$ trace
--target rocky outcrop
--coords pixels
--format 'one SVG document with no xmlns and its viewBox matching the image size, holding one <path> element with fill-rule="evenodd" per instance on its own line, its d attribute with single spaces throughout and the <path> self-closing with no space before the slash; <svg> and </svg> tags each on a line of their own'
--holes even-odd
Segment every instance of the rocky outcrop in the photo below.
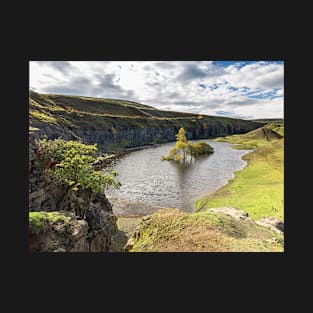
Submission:
<svg viewBox="0 0 313 313">
<path fill-rule="evenodd" d="M 29 249 L 30 253 L 39 252 L 81 252 L 92 251 L 88 241 L 88 231 L 89 229 L 88 224 L 85 220 L 77 219 L 77 217 L 69 212 L 62 212 L 64 217 L 68 217 L 68 221 L 66 218 L 55 221 L 49 219 L 47 214 L 47 218 L 42 221 L 43 223 L 42 227 L 38 230 L 31 222 L 29 226 Z M 93 250 L 97 252 L 102 250 Z"/>
<path fill-rule="evenodd" d="M 62 226 L 62 223 L 47 224 L 45 231 L 35 235 L 30 233 L 30 247 L 34 246 L 38 248 L 38 242 L 41 251 L 63 251 L 62 249 L 69 251 L 82 251 L 101 252 L 108 251 L 111 243 L 111 236 L 117 229 L 116 221 L 117 219 L 112 210 L 112 206 L 104 194 L 95 193 L 90 190 L 85 190 L 79 189 L 75 191 L 69 190 L 66 185 L 54 180 L 45 173 L 36 154 L 37 148 L 35 136 L 30 132 L 29 141 L 29 212 L 51 212 L 60 211 L 70 213 L 71 221 L 71 228 L 74 231 L 68 232 L 67 228 Z M 58 242 L 57 248 L 53 248 L 52 242 Z M 31 248 L 31 252 L 37 250 Z M 64 242 L 68 243 L 66 248 Z"/>
<path fill-rule="evenodd" d="M 265 227 L 270 228 L 270 229 L 279 233 L 283 233 L 284 231 L 284 223 L 278 219 L 270 217 L 266 218 L 264 218 L 258 221 L 256 221 L 257 224 L 262 226 Z"/>
<path fill-rule="evenodd" d="M 230 216 L 231 216 L 237 219 L 241 219 L 245 220 L 248 219 L 248 213 L 240 209 L 232 207 L 222 207 L 220 208 L 214 208 L 208 209 L 208 212 L 211 212 L 224 214 Z"/>
<path fill-rule="evenodd" d="M 69 129 L 66 125 L 62 127 L 47 124 L 35 125 L 41 128 L 38 132 L 39 137 L 47 136 L 48 139 L 54 139 L 60 137 L 66 140 L 81 140 L 87 144 L 92 144 L 96 143 L 102 152 L 113 152 L 117 149 L 129 148 L 141 146 L 148 144 L 174 141 L 181 124 L 183 127 L 186 121 L 182 120 L 179 122 L 175 121 L 163 121 L 161 119 L 156 127 L 148 127 L 149 121 L 146 121 L 147 126 L 139 127 L 132 127 L 116 126 L 113 134 L 112 129 L 74 128 Z M 239 122 L 234 125 L 223 124 L 217 120 L 213 125 L 209 125 L 205 127 L 198 121 L 191 122 L 187 120 L 187 125 L 185 128 L 188 140 L 222 136 L 227 135 L 244 133 L 257 127 L 253 124 L 248 124 L 244 126 Z"/>
</svg>

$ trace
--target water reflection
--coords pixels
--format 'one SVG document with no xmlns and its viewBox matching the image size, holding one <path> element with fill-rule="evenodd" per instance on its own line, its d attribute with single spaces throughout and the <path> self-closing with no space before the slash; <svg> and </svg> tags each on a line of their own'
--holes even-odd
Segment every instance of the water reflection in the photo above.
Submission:
<svg viewBox="0 0 313 313">
<path fill-rule="evenodd" d="M 179 185 L 181 190 L 182 190 L 187 187 L 186 184 L 187 178 L 192 175 L 196 172 L 198 167 L 201 167 L 201 163 L 205 162 L 211 156 L 209 155 L 200 155 L 195 161 L 194 157 L 193 159 L 189 159 L 184 162 L 170 162 L 170 164 L 173 168 L 177 178 L 178 184 Z"/>
</svg>

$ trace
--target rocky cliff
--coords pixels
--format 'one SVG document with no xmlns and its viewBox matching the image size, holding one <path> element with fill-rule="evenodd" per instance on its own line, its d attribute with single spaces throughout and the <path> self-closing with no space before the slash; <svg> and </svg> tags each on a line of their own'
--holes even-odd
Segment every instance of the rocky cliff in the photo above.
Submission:
<svg viewBox="0 0 313 313">
<path fill-rule="evenodd" d="M 29 236 L 29 246 L 31 252 L 58 252 L 62 251 L 71 252 L 104 252 L 109 250 L 111 242 L 111 236 L 117 229 L 116 218 L 112 211 L 112 206 L 104 194 L 95 193 L 89 190 L 85 190 L 69 191 L 66 186 L 46 175 L 36 154 L 37 146 L 34 133 L 30 133 L 29 140 L 29 209 L 30 213 Z"/>
<path fill-rule="evenodd" d="M 50 139 L 61 137 L 66 140 L 81 140 L 87 144 L 97 143 L 99 149 L 103 152 L 114 152 L 128 148 L 154 143 L 176 141 L 175 135 L 180 127 L 185 127 L 188 139 L 196 139 L 221 136 L 248 132 L 261 126 L 263 123 L 223 117 L 201 115 L 177 112 L 163 111 L 144 105 L 133 102 L 109 99 L 102 99 L 56 95 L 45 95 L 31 92 L 29 98 L 30 126 L 38 129 L 38 137 L 46 136 Z"/>
</svg>

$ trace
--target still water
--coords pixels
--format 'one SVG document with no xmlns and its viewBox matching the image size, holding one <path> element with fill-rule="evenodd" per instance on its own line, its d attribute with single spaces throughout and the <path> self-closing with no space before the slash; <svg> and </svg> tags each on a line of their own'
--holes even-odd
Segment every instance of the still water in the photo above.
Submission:
<svg viewBox="0 0 313 313">
<path fill-rule="evenodd" d="M 233 172 L 242 169 L 247 163 L 240 158 L 250 150 L 237 150 L 230 148 L 230 144 L 221 142 L 215 142 L 211 140 L 200 140 L 207 142 L 213 147 L 215 152 L 211 155 L 198 157 L 195 161 L 183 163 L 178 163 L 171 161 L 161 161 L 161 155 L 167 155 L 169 150 L 176 143 L 169 143 L 154 147 L 150 147 L 139 151 L 132 152 L 119 159 L 111 168 L 115 170 L 119 173 L 118 178 L 122 185 L 119 190 L 107 190 L 106 194 L 113 206 L 113 211 L 118 215 L 143 215 L 151 213 L 159 208 L 166 207 L 173 207 L 188 212 L 194 211 L 194 205 L 196 200 L 215 191 L 233 177 Z"/>
</svg>

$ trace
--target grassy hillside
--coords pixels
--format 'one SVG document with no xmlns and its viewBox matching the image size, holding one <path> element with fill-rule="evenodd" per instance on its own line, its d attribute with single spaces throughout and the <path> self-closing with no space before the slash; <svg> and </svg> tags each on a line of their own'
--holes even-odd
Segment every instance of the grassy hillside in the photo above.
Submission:
<svg viewBox="0 0 313 313">
<path fill-rule="evenodd" d="M 49 113 L 53 115 L 54 113 L 64 111 L 81 113 L 102 116 L 111 116 L 135 118 L 172 118 L 195 117 L 196 115 L 187 113 L 164 111 L 158 110 L 150 106 L 124 100 L 95 98 L 78 96 L 70 96 L 47 94 L 40 94 L 31 92 L 30 97 L 31 99 L 30 104 L 30 108 L 40 111 L 50 111 Z"/>
<path fill-rule="evenodd" d="M 104 99 L 85 97 L 30 93 L 29 102 L 29 115 L 30 127 L 39 129 L 41 135 L 45 134 L 50 138 L 60 137 L 67 140 L 81 139 L 86 143 L 99 143 L 106 146 L 130 147 L 151 142 L 164 142 L 175 140 L 175 132 L 181 127 L 185 127 L 191 138 L 206 138 L 210 136 L 221 136 L 233 133 L 242 133 L 259 127 L 260 123 L 250 121 L 220 117 L 158 110 L 153 107 L 129 101 L 112 99 Z M 96 132 L 101 130 L 94 138 L 89 132 Z"/>
<path fill-rule="evenodd" d="M 284 142 L 283 135 L 284 126 L 273 123 L 269 123 L 264 127 L 242 135 L 235 135 L 217 139 L 215 141 L 223 141 L 238 144 L 235 148 L 257 148 L 256 150 L 244 156 L 243 159 L 247 161 L 248 165 L 241 171 L 235 172 L 235 177 L 229 181 L 229 184 L 221 188 L 214 193 L 197 201 L 196 206 L 198 211 L 203 211 L 209 208 L 225 206 L 230 206 L 239 208 L 249 213 L 249 216 L 254 219 L 259 219 L 263 217 L 275 217 L 280 219 L 284 219 L 284 199 L 283 195 L 284 189 Z"/>
<path fill-rule="evenodd" d="M 223 214 L 208 212 L 201 212 L 189 214 L 176 209 L 162 209 L 149 216 L 143 218 L 133 235 L 126 249 L 130 252 L 283 252 L 283 239 L 282 235 L 260 226 L 249 219 L 242 220 Z"/>
</svg>

